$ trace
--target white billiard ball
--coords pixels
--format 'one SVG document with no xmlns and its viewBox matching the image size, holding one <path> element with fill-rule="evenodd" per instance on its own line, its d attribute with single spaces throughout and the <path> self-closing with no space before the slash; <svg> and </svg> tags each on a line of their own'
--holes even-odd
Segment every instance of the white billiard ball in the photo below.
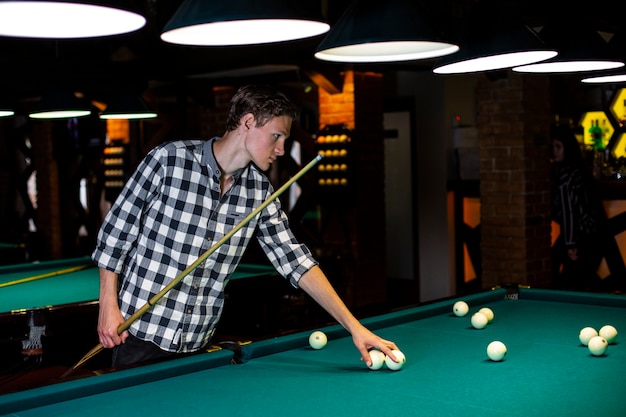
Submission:
<svg viewBox="0 0 626 417">
<path fill-rule="evenodd" d="M 403 369 L 402 368 L 406 362 L 406 358 L 404 354 L 399 350 L 392 350 L 393 355 L 398 359 L 398 362 L 394 362 L 388 355 L 385 359 L 385 363 L 388 369 L 396 371 L 397 370 Z"/>
<path fill-rule="evenodd" d="M 613 344 L 617 338 L 618 332 L 614 326 L 609 325 L 605 325 L 600 329 L 598 334 L 606 339 L 607 343 L 609 344 Z"/>
<path fill-rule="evenodd" d="M 371 361 L 371 365 L 367 365 L 372 370 L 377 370 L 381 369 L 386 360 L 386 355 L 382 352 L 378 350 L 374 349 L 369 351 L 369 353 Z"/>
<path fill-rule="evenodd" d="M 505 356 L 507 352 L 507 348 L 503 342 L 499 341 L 492 341 L 487 347 L 487 354 L 489 358 L 493 361 L 501 361 Z"/>
<path fill-rule="evenodd" d="M 483 314 L 487 317 L 488 321 L 488 323 L 491 323 L 493 320 L 495 316 L 493 311 L 489 308 L 485 307 L 479 310 L 479 312 Z"/>
<path fill-rule="evenodd" d="M 598 336 L 598 332 L 592 327 L 586 327 L 582 329 L 581 330 L 579 334 L 579 339 L 580 343 L 586 346 L 587 346 L 590 339 L 596 336 Z"/>
<path fill-rule="evenodd" d="M 453 312 L 456 316 L 461 317 L 465 316 L 468 312 L 469 308 L 468 304 L 464 301 L 457 301 L 453 306 Z"/>
<path fill-rule="evenodd" d="M 607 341 L 604 337 L 600 336 L 594 336 L 589 340 L 588 344 L 588 348 L 591 354 L 595 356 L 600 356 L 604 355 L 607 349 L 608 345 Z"/>
<path fill-rule="evenodd" d="M 473 314 L 471 318 L 471 322 L 472 326 L 476 329 L 482 329 L 486 327 L 488 323 L 488 319 L 483 313 L 477 312 Z"/>
<path fill-rule="evenodd" d="M 317 350 L 325 347 L 327 343 L 327 336 L 321 331 L 313 331 L 309 337 L 309 343 L 312 348 Z"/>
</svg>

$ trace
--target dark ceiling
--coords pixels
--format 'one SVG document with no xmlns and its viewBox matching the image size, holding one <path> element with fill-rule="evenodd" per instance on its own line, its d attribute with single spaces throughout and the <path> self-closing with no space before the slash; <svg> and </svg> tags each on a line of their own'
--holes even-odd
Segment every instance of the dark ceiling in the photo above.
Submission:
<svg viewBox="0 0 626 417">
<path fill-rule="evenodd" d="M 160 40 L 160 32 L 182 1 L 178 0 L 137 0 L 135 4 L 148 21 L 145 27 L 133 33 L 109 37 L 77 40 L 56 40 L 0 38 L 0 66 L 2 73 L 0 84 L 0 95 L 19 99 L 36 96 L 53 84 L 66 83 L 94 95 L 112 88 L 131 86 L 141 91 L 149 86 L 175 89 L 201 80 L 206 83 L 225 82 L 229 77 L 272 76 L 263 70 L 274 69 L 273 76 L 299 79 L 307 70 L 324 71 L 339 71 L 344 68 L 343 64 L 322 62 L 313 58 L 313 52 L 324 36 L 291 42 L 241 47 L 192 47 L 167 44 Z M 529 0 L 499 1 L 530 26 L 539 27 L 552 14 L 566 18 L 577 15 L 584 16 L 584 22 L 598 30 L 613 33 L 622 28 L 626 9 L 623 1 L 597 1 L 583 9 L 572 10 L 572 2 L 564 3 Z M 469 9 L 477 1 L 465 0 L 427 0 L 422 3 L 433 13 L 443 30 L 450 31 L 459 25 Z M 310 0 L 316 3 L 330 24 L 334 24 L 352 0 Z M 380 67 L 414 70 L 430 70 L 434 62 L 422 61 L 396 64 L 385 64 Z M 277 66 L 286 66 L 280 73 Z M 358 64 L 368 68 L 375 68 L 364 64 Z"/>
</svg>

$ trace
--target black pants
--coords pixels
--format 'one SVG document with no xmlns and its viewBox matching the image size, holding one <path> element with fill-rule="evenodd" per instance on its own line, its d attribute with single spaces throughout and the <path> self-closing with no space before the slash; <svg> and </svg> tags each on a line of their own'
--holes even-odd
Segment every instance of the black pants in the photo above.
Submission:
<svg viewBox="0 0 626 417">
<path fill-rule="evenodd" d="M 141 340 L 130 334 L 129 335 L 125 342 L 113 348 L 112 357 L 112 366 L 116 368 L 124 367 L 142 362 L 159 360 L 173 357 L 178 354 L 162 350 L 156 345 L 151 342 Z"/>
</svg>

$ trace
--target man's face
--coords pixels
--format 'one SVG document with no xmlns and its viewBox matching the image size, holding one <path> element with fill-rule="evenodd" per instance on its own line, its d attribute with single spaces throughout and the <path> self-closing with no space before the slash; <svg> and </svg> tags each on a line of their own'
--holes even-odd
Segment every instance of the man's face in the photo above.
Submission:
<svg viewBox="0 0 626 417">
<path fill-rule="evenodd" d="M 279 116 L 274 118 L 262 126 L 257 126 L 253 118 L 245 122 L 249 124 L 249 134 L 246 143 L 246 145 L 252 161 L 262 170 L 267 170 L 276 159 L 284 154 L 284 147 L 286 139 L 289 138 L 292 120 L 289 116 Z"/>
</svg>

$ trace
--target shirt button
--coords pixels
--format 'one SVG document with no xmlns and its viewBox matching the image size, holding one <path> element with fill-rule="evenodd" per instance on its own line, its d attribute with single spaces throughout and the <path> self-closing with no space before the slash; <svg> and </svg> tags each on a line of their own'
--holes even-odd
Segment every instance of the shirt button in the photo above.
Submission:
<svg viewBox="0 0 626 417">
<path fill-rule="evenodd" d="M 210 241 L 212 240 L 212 237 L 207 237 L 207 240 Z"/>
<path fill-rule="evenodd" d="M 188 314 L 191 314 L 192 313 L 192 309 L 190 307 L 187 311 Z"/>
</svg>

